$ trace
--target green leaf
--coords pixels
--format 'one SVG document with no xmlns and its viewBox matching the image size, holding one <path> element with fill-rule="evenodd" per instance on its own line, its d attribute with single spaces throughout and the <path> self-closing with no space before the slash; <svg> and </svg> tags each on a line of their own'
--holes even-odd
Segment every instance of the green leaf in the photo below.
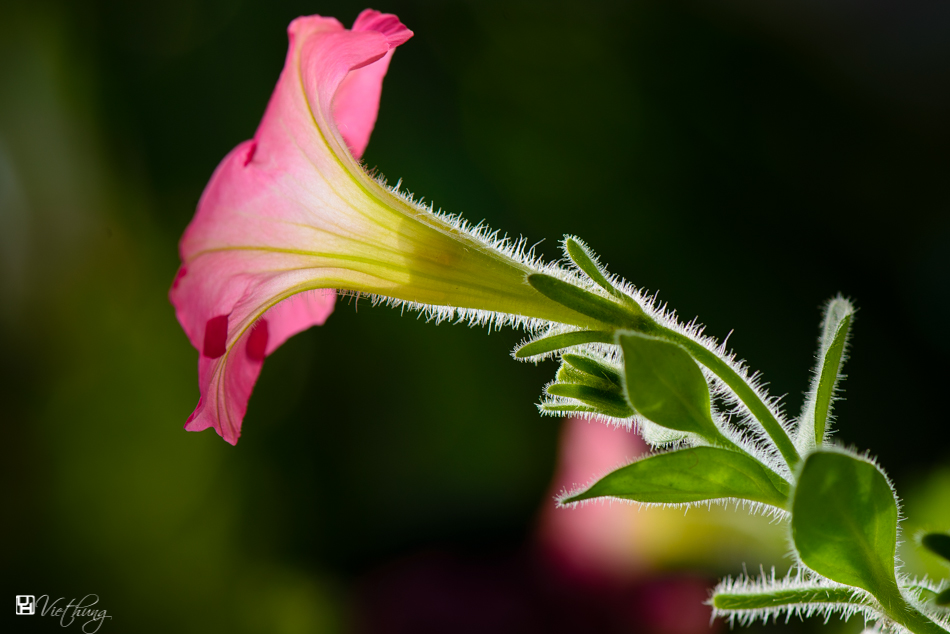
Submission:
<svg viewBox="0 0 950 634">
<path fill-rule="evenodd" d="M 585 385 L 556 383 L 547 387 L 547 391 L 550 395 L 572 398 L 592 407 L 605 415 L 618 418 L 626 418 L 632 416 L 633 412 L 620 393 L 609 392 Z"/>
<path fill-rule="evenodd" d="M 646 325 L 646 319 L 641 309 L 626 305 L 622 305 L 599 295 L 595 294 L 549 275 L 537 273 L 529 275 L 527 279 L 530 285 L 548 298 L 581 314 L 585 315 L 603 323 L 625 328 L 638 328 Z"/>
<path fill-rule="evenodd" d="M 944 606 L 950 606 L 950 587 L 937 595 L 934 601 L 937 605 Z"/>
<path fill-rule="evenodd" d="M 719 610 L 757 610 L 775 608 L 790 605 L 800 605 L 822 603 L 865 605 L 864 601 L 854 597 L 854 591 L 848 588 L 835 588 L 806 587 L 793 589 L 784 588 L 768 592 L 743 592 L 715 593 L 712 600 L 712 605 Z"/>
<path fill-rule="evenodd" d="M 920 542 L 922 546 L 934 554 L 942 558 L 950 563 L 950 534 L 940 533 L 935 532 L 926 534 L 921 538 Z"/>
<path fill-rule="evenodd" d="M 592 376 L 609 381 L 619 387 L 622 385 L 622 377 L 614 368 L 589 357 L 575 354 L 564 354 L 561 359 L 578 370 Z"/>
<path fill-rule="evenodd" d="M 788 484 L 784 482 L 784 491 L 778 488 L 762 465 L 747 455 L 721 448 L 702 446 L 655 455 L 636 462 L 612 472 L 584 491 L 562 500 L 562 504 L 606 496 L 646 503 L 686 503 L 727 498 L 738 498 L 784 508 L 789 494 Z"/>
<path fill-rule="evenodd" d="M 614 343 L 614 334 L 604 331 L 588 331 L 576 331 L 549 336 L 529 342 L 515 351 L 515 357 L 521 359 L 548 353 L 570 347 L 594 343 Z"/>
<path fill-rule="evenodd" d="M 807 456 L 795 492 L 792 507 L 792 537 L 801 560 L 811 569 L 832 580 L 866 590 L 876 597 L 888 611 L 903 605 L 895 574 L 895 556 L 898 514 L 896 499 L 885 476 L 876 465 L 843 453 L 820 451 Z"/>
<path fill-rule="evenodd" d="M 635 411 L 659 426 L 678 431 L 693 433 L 712 442 L 730 444 L 718 429 L 712 419 L 710 393 L 704 376 L 700 368 L 685 349 L 674 343 L 636 333 L 619 335 L 618 340 L 624 355 L 626 389 L 628 398 Z"/>
</svg>

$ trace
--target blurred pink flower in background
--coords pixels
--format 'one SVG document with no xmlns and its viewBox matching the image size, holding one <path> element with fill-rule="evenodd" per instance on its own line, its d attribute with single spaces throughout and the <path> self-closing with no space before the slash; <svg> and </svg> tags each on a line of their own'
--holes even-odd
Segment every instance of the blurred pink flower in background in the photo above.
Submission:
<svg viewBox="0 0 950 634">
<path fill-rule="evenodd" d="M 394 49 L 413 35 L 396 17 L 365 9 L 348 31 L 335 19 L 316 16 L 297 18 L 288 28 L 290 42 L 285 66 L 254 139 L 238 145 L 220 164 L 203 193 L 197 212 L 179 243 L 182 264 L 169 295 L 177 315 L 193 346 L 199 351 L 200 402 L 185 424 L 187 430 L 198 431 L 212 427 L 230 444 L 237 443 L 250 395 L 266 357 L 293 335 L 313 325 L 323 324 L 334 308 L 335 290 L 318 290 L 333 286 L 333 265 L 322 252 L 337 234 L 346 234 L 347 203 L 354 204 L 354 173 L 363 174 L 359 162 L 376 121 L 382 85 Z"/>
<path fill-rule="evenodd" d="M 606 598 L 611 610 L 626 615 L 626 623 L 642 631 L 670 634 L 688 634 L 711 631 L 711 609 L 704 604 L 709 595 L 711 581 L 695 574 L 662 574 L 657 569 L 662 567 L 653 548 L 656 544 L 657 516 L 649 510 L 642 512 L 638 506 L 620 501 L 595 502 L 568 508 L 558 507 L 551 502 L 542 505 L 538 524 L 537 539 L 543 560 L 569 585 Z M 567 417 L 561 431 L 558 462 L 549 492 L 548 500 L 562 492 L 587 483 L 646 454 L 649 448 L 636 432 L 600 422 Z"/>
<path fill-rule="evenodd" d="M 448 550 L 437 548 L 411 554 L 372 571 L 362 579 L 356 601 L 359 618 L 356 632 L 415 634 L 419 632 L 543 632 L 547 634 L 586 632 L 638 632 L 642 634 L 712 634 L 722 630 L 722 621 L 711 622 L 711 609 L 705 604 L 714 579 L 688 571 L 675 571 L 653 550 L 660 540 L 676 541 L 682 536 L 666 530 L 655 514 L 621 502 L 610 504 L 595 503 L 573 508 L 557 508 L 551 498 L 564 489 L 570 489 L 646 453 L 647 447 L 636 433 L 595 421 L 567 418 L 563 420 L 558 463 L 547 499 L 541 502 L 538 527 L 525 549 L 513 552 Z M 674 511 L 677 520 L 682 520 L 682 511 Z"/>
<path fill-rule="evenodd" d="M 558 508 L 551 500 L 555 495 L 582 485 L 632 461 L 647 452 L 647 446 L 636 433 L 598 421 L 589 421 L 578 418 L 566 418 L 563 425 L 559 445 L 559 458 L 547 503 L 542 507 L 538 538 L 540 543 L 559 564 L 574 574 L 592 581 L 603 580 L 619 581 L 632 578 L 646 567 L 648 554 L 639 549 L 636 538 L 638 511 L 636 506 L 617 501 L 607 503 L 599 501 L 572 508 Z"/>
</svg>

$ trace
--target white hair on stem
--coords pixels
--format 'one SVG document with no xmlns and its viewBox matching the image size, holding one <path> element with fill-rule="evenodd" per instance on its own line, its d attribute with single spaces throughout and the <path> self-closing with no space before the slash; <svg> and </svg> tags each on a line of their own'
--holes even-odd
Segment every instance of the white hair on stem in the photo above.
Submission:
<svg viewBox="0 0 950 634">
<path fill-rule="evenodd" d="M 845 620 L 856 614 L 860 614 L 868 621 L 878 621 L 883 618 L 876 601 L 871 595 L 863 590 L 835 582 L 819 575 L 802 566 L 794 566 L 784 578 L 777 578 L 774 566 L 768 574 L 762 567 L 757 578 L 744 574 L 735 578 L 727 577 L 714 588 L 709 603 L 713 608 L 713 618 L 725 618 L 732 627 L 737 623 L 746 626 L 760 620 L 766 625 L 769 621 L 776 622 L 783 616 L 786 623 L 794 616 L 802 619 L 816 616 L 823 617 L 826 623 L 836 613 Z M 765 602 L 774 601 L 783 596 L 787 602 L 760 607 L 738 608 L 724 608 L 716 606 L 716 599 L 725 595 L 744 598 L 751 604 L 758 600 Z M 807 600 L 809 593 L 818 594 L 826 593 L 837 600 L 821 601 Z"/>
<path fill-rule="evenodd" d="M 571 278 L 562 278 L 588 291 L 610 299 L 610 294 L 588 278 L 567 256 L 567 241 L 572 240 L 578 243 L 603 276 L 621 293 L 637 304 L 645 314 L 659 325 L 691 339 L 717 356 L 732 369 L 766 407 L 790 439 L 795 437 L 795 424 L 786 417 L 781 404 L 781 397 L 774 397 L 769 394 L 760 373 L 750 373 L 745 363 L 737 359 L 735 353 L 726 348 L 727 337 L 722 343 L 704 333 L 704 328 L 695 318 L 686 324 L 682 323 L 675 312 L 659 300 L 657 295 L 640 290 L 622 278 L 606 271 L 596 256 L 581 239 L 567 235 L 562 242 L 562 246 Z M 725 406 L 724 414 L 715 420 L 717 425 L 730 440 L 740 439 L 739 444 L 757 459 L 791 483 L 793 476 L 773 441 L 734 391 L 712 372 L 701 365 L 711 391 L 711 396 Z M 622 357 L 617 346 L 603 343 L 587 343 L 517 359 L 533 363 L 552 358 L 558 358 L 567 351 L 578 353 L 586 352 L 610 359 L 622 368 Z M 537 323 L 528 328 L 529 336 L 520 343 L 511 354 L 528 344 L 553 336 L 581 331 L 579 329 L 561 324 Z M 737 434 L 737 428 L 744 431 Z"/>
</svg>

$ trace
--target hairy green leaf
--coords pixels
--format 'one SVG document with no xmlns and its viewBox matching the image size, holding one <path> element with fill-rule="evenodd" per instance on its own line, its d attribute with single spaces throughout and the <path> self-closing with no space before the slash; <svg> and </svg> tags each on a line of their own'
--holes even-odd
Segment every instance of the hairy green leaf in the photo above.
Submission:
<svg viewBox="0 0 950 634">
<path fill-rule="evenodd" d="M 867 590 L 887 608 L 903 603 L 897 584 L 895 572 L 895 555 L 898 513 L 896 499 L 884 474 L 872 463 L 839 452 L 819 451 L 807 456 L 795 491 L 792 507 L 792 537 L 801 559 L 811 569 L 832 580 Z"/>
<path fill-rule="evenodd" d="M 788 483 L 775 484 L 762 464 L 744 454 L 716 447 L 702 446 L 655 455 L 638 461 L 614 471 L 601 479 L 588 489 L 562 500 L 562 504 L 606 496 L 646 503 L 685 503 L 726 498 L 737 498 L 785 508 L 789 492 Z"/>
<path fill-rule="evenodd" d="M 515 351 L 515 357 L 521 359 L 548 353 L 570 347 L 594 343 L 614 343 L 614 335 L 609 332 L 584 330 L 564 333 L 538 339 L 525 344 Z"/>
<path fill-rule="evenodd" d="M 624 355 L 626 393 L 634 410 L 659 426 L 678 431 L 693 433 L 712 442 L 721 443 L 725 440 L 712 419 L 709 389 L 702 371 L 686 350 L 674 343 L 636 333 L 619 335 L 618 340 Z"/>
<path fill-rule="evenodd" d="M 944 606 L 950 606 L 950 588 L 948 588 L 935 597 L 934 601 L 937 605 Z"/>
<path fill-rule="evenodd" d="M 622 395 L 616 392 L 610 392 L 585 385 L 575 384 L 556 383 L 547 387 L 547 391 L 550 395 L 572 398 L 592 407 L 605 415 L 618 418 L 626 418 L 634 414 Z"/>
</svg>

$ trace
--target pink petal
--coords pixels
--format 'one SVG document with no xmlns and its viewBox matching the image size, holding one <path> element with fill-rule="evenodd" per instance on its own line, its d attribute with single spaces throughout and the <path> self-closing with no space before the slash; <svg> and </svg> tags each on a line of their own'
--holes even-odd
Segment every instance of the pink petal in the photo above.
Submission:
<svg viewBox="0 0 950 634">
<path fill-rule="evenodd" d="M 275 305 L 232 345 L 225 358 L 212 358 L 204 354 L 199 358 L 199 385 L 202 393 L 198 406 L 186 422 L 185 429 L 189 431 L 200 431 L 213 426 L 225 440 L 233 445 L 237 443 L 249 399 L 261 369 L 264 357 L 272 352 L 289 337 L 313 325 L 322 325 L 332 311 L 335 294 L 308 290 Z M 215 317 L 209 323 L 219 319 Z"/>
<path fill-rule="evenodd" d="M 169 294 L 176 314 L 193 346 L 199 351 L 199 404 L 186 423 L 186 429 L 195 431 L 213 427 L 228 443 L 237 443 L 249 398 L 265 357 L 295 333 L 324 322 L 332 311 L 336 293 L 318 288 L 333 279 L 334 261 L 323 252 L 332 252 L 334 241 L 365 239 L 347 234 L 349 203 L 339 184 L 352 181 L 350 173 L 360 169 L 354 160 L 365 148 L 377 116 L 381 86 L 393 49 L 412 35 L 395 17 L 364 10 L 351 32 L 334 19 L 315 16 L 296 19 L 288 28 L 290 43 L 285 66 L 254 139 L 237 146 L 219 165 L 204 192 L 195 215 L 180 242 L 181 266 Z"/>
<path fill-rule="evenodd" d="M 269 324 L 269 338 L 267 342 L 265 354 L 269 355 L 293 335 L 306 329 L 313 325 L 322 325 L 333 311 L 336 295 L 334 291 L 325 289 L 307 291 L 294 295 L 272 307 L 266 314 L 266 319 Z"/>
<path fill-rule="evenodd" d="M 352 31 L 376 31 L 386 36 L 389 46 L 393 49 L 404 43 L 413 36 L 413 32 L 404 26 L 395 15 L 381 13 L 371 9 L 366 9 L 356 18 Z"/>
<path fill-rule="evenodd" d="M 379 60 L 350 72 L 342 82 L 333 101 L 333 116 L 344 139 L 354 157 L 360 158 L 364 152 L 377 117 L 383 78 L 387 72 L 393 49 L 410 38 L 412 34 L 394 15 L 383 15 L 376 11 L 368 9 L 362 12 L 353 25 L 353 31 L 375 31 L 385 35 L 391 49 Z"/>
</svg>

